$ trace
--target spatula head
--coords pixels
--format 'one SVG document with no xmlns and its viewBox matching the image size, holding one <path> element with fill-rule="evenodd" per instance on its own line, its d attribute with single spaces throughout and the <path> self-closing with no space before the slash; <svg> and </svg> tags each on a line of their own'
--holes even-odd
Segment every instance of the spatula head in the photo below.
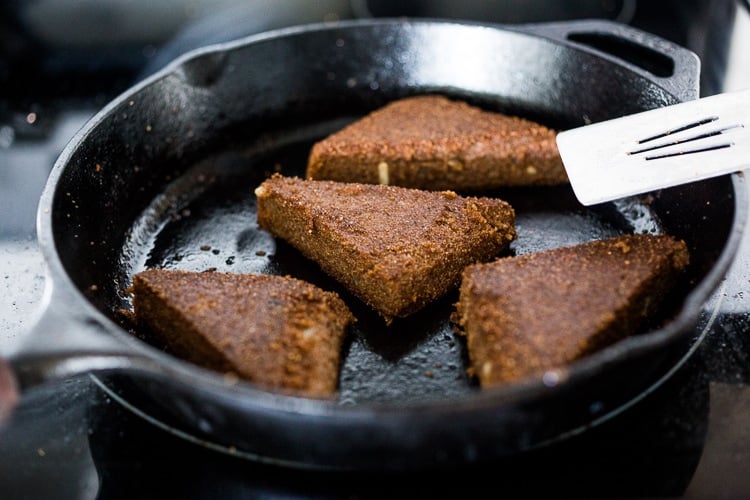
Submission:
<svg viewBox="0 0 750 500">
<path fill-rule="evenodd" d="M 750 129 L 746 125 L 750 118 L 750 89 L 738 92 L 717 95 L 580 127 L 558 133 L 557 145 L 575 195 L 582 204 L 591 205 L 743 170 L 750 165 Z"/>
</svg>

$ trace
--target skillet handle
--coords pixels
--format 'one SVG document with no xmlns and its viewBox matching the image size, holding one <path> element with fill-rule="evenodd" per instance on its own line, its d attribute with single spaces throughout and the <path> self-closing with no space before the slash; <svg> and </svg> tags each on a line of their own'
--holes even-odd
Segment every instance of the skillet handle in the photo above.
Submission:
<svg viewBox="0 0 750 500">
<path fill-rule="evenodd" d="M 583 50 L 597 53 L 627 66 L 632 70 L 657 83 L 682 101 L 694 100 L 700 97 L 700 77 L 701 63 L 699 57 L 692 51 L 672 42 L 642 30 L 620 23 L 604 20 L 583 20 L 551 23 L 529 24 L 519 25 L 515 27 L 523 32 L 573 45 Z"/>
<path fill-rule="evenodd" d="M 0 365 L 0 412 L 3 405 L 4 391 L 13 402 L 22 391 L 40 384 L 90 372 L 120 371 L 124 370 L 135 371 L 160 372 L 158 364 L 137 348 L 137 339 L 130 342 L 121 334 L 110 332 L 104 321 L 91 316 L 90 307 L 85 307 L 82 298 L 74 293 L 53 285 L 48 277 L 41 310 L 35 324 L 20 339 L 7 356 L 6 363 L 11 368 L 4 373 Z"/>
</svg>

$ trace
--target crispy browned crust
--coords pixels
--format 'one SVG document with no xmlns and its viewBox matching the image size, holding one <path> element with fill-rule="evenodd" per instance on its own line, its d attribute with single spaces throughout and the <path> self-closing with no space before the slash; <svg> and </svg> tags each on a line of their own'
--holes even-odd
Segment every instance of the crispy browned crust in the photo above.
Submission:
<svg viewBox="0 0 750 500">
<path fill-rule="evenodd" d="M 306 282 L 288 277 L 265 275 L 244 275 L 214 272 L 206 273 L 154 269 L 135 274 L 132 288 L 135 317 L 165 341 L 170 351 L 177 355 L 202 366 L 224 372 L 230 372 L 268 388 L 314 397 L 331 397 L 337 389 L 342 342 L 347 328 L 354 318 L 342 300 L 334 293 L 324 291 Z"/>
<path fill-rule="evenodd" d="M 387 322 L 414 312 L 458 285 L 461 272 L 466 265 L 495 258 L 515 238 L 514 211 L 508 203 L 498 199 L 461 197 L 452 192 L 435 192 L 389 186 L 305 180 L 276 174 L 256 188 L 258 224 L 275 236 L 287 241 L 383 316 Z"/>
<path fill-rule="evenodd" d="M 464 272 L 456 314 L 457 321 L 466 334 L 471 367 L 483 387 L 505 383 L 555 368 L 563 368 L 571 362 L 636 332 L 646 318 L 654 312 L 680 273 L 688 264 L 688 251 L 685 243 L 668 236 L 640 235 L 625 236 L 532 254 L 500 259 L 492 263 L 470 266 Z"/>
<path fill-rule="evenodd" d="M 568 179 L 556 145 L 556 132 L 538 123 L 517 117 L 486 111 L 463 102 L 436 95 L 411 97 L 393 102 L 375 111 L 315 144 L 310 153 L 306 176 L 311 179 L 325 179 L 338 181 L 393 185 L 434 190 L 450 189 L 458 191 L 495 188 L 507 186 L 552 185 L 567 183 Z"/>
</svg>

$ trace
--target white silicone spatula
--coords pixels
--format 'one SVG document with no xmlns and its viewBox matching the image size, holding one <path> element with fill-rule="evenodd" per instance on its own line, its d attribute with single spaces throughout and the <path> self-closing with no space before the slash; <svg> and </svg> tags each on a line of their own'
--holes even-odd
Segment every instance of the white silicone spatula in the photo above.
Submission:
<svg viewBox="0 0 750 500">
<path fill-rule="evenodd" d="M 557 133 L 557 145 L 575 195 L 582 204 L 591 205 L 738 171 L 750 167 L 750 89 L 720 94 L 592 124 Z"/>
</svg>

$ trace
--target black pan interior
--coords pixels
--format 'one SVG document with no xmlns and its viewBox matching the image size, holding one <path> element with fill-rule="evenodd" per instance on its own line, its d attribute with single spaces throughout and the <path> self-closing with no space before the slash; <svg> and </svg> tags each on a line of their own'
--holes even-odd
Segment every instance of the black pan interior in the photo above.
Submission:
<svg viewBox="0 0 750 500">
<path fill-rule="evenodd" d="M 340 400 L 347 403 L 382 402 L 449 399 L 476 389 L 476 383 L 465 373 L 466 355 L 463 337 L 455 333 L 449 318 L 458 296 L 455 291 L 415 315 L 386 326 L 380 317 L 322 272 L 315 263 L 304 258 L 297 250 L 257 227 L 253 189 L 273 172 L 303 177 L 309 149 L 313 143 L 349 120 L 333 120 L 303 130 L 281 131 L 263 139 L 261 148 L 232 149 L 221 151 L 199 162 L 166 186 L 164 190 L 134 222 L 125 241 L 119 260 L 118 290 L 126 289 L 134 273 L 147 268 L 164 268 L 243 273 L 265 273 L 295 276 L 338 293 L 359 319 L 350 331 L 341 372 Z M 508 200 L 516 208 L 518 238 L 507 254 L 523 254 L 636 231 L 658 233 L 665 230 L 656 211 L 643 199 L 589 209 L 578 204 L 569 186 L 552 188 L 530 188 L 481 193 Z M 124 321 L 124 326 L 161 349 L 162 345 L 147 332 Z M 654 319 L 653 327 L 672 313 L 666 307 L 663 316 Z M 117 302 L 117 307 L 130 307 L 125 296 Z"/>
</svg>

